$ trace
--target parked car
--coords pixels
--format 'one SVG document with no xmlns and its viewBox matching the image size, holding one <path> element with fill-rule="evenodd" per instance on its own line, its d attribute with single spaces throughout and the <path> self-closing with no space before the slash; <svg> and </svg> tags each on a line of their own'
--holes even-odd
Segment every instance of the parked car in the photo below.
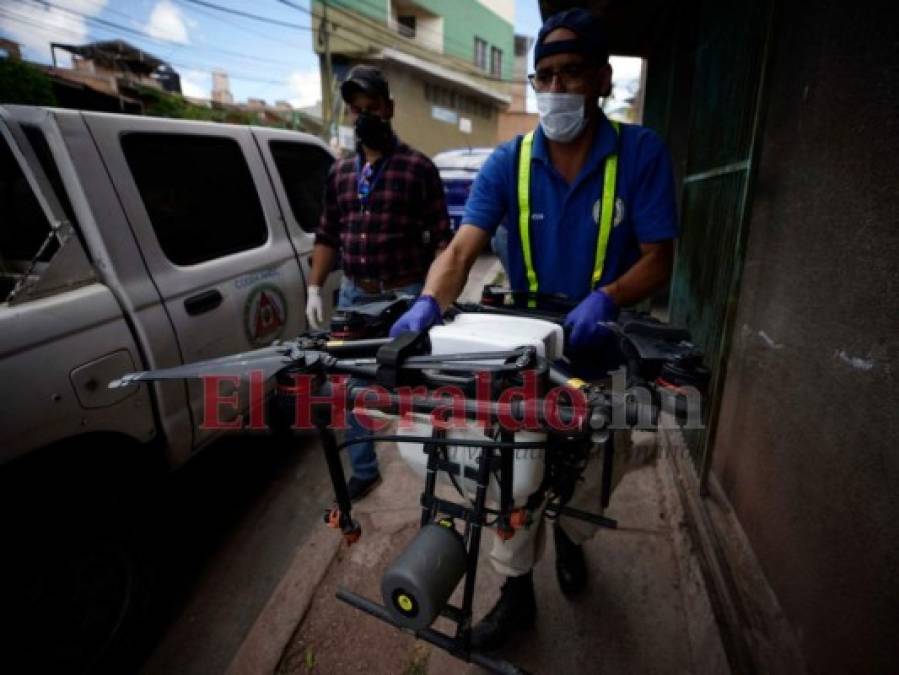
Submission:
<svg viewBox="0 0 899 675">
<path fill-rule="evenodd" d="M 19 388 L 0 410 L 0 465 L 44 446 L 78 442 L 86 434 L 111 434 L 121 443 L 144 444 L 164 438 L 165 454 L 175 465 L 185 460 L 213 434 L 203 426 L 202 388 L 165 385 L 113 391 L 105 384 L 127 370 L 166 367 L 260 347 L 305 331 L 305 283 L 326 174 L 335 157 L 316 137 L 290 131 L 203 122 L 19 106 L 0 107 L 2 173 L 0 240 L 0 366 L 4 389 Z M 44 423 L 50 412 L 55 423 Z"/>
<path fill-rule="evenodd" d="M 13 553 L 36 556 L 63 571 L 84 541 L 79 532 L 117 515 L 117 502 L 149 476 L 181 465 L 221 432 L 206 426 L 202 383 L 173 381 L 110 390 L 106 384 L 130 371 L 162 368 L 254 349 L 305 331 L 306 281 L 326 176 L 335 156 L 313 136 L 284 130 L 24 106 L 0 106 L 0 457 L 0 498 L 6 551 L 3 564 L 13 564 Z M 91 628 L 78 652 L 87 664 L 123 632 L 125 606 L 134 605 L 134 565 L 102 547 L 104 561 L 122 571 L 122 594 L 104 598 L 103 612 L 93 602 L 95 587 L 62 588 L 58 595 L 79 600 L 77 609 L 68 608 L 72 631 L 81 630 L 80 616 Z M 39 511 L 47 517 L 24 528 L 28 544 L 12 539 L 7 530 Z M 326 290 L 336 291 L 340 273 L 333 273 Z M 223 405 L 222 420 L 235 419 Z M 25 591 L 31 586 L 6 575 Z M 334 296 L 326 291 L 327 312 Z M 46 556 L 36 548 L 47 544 Z"/>
<path fill-rule="evenodd" d="M 492 152 L 494 148 L 484 147 L 456 149 L 442 152 L 434 156 L 433 160 L 440 174 L 443 183 L 449 216 L 454 231 L 460 226 L 466 202 L 475 178 L 481 167 Z"/>
<path fill-rule="evenodd" d="M 433 160 L 440 174 L 444 187 L 448 211 L 453 231 L 457 230 L 461 223 L 466 203 L 473 183 L 480 169 L 494 149 L 489 147 L 478 147 L 444 151 L 434 156 Z M 492 248 L 503 264 L 504 269 L 508 270 L 507 259 L 507 233 L 505 227 L 501 225 L 491 243 Z"/>
</svg>

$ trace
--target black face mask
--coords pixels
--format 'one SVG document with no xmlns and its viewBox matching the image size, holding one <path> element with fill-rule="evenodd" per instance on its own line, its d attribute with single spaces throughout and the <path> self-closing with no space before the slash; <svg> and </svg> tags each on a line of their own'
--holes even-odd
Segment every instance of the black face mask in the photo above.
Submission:
<svg viewBox="0 0 899 675">
<path fill-rule="evenodd" d="M 393 136 L 392 128 L 390 122 L 382 119 L 378 116 L 367 112 L 363 112 L 359 114 L 355 123 L 355 132 L 357 140 L 364 145 L 376 151 L 383 152 L 389 149 L 392 142 Z"/>
</svg>

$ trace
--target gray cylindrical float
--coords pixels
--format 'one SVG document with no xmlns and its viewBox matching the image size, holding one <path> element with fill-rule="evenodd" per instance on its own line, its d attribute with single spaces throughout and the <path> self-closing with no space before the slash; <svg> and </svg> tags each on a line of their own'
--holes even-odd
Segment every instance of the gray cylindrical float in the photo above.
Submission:
<svg viewBox="0 0 899 675">
<path fill-rule="evenodd" d="M 395 620 L 402 626 L 415 630 L 420 630 L 430 626 L 446 603 L 466 571 L 466 552 L 462 536 L 451 527 L 433 523 L 422 528 L 408 546 L 393 562 L 382 577 L 382 596 L 384 604 Z"/>
</svg>

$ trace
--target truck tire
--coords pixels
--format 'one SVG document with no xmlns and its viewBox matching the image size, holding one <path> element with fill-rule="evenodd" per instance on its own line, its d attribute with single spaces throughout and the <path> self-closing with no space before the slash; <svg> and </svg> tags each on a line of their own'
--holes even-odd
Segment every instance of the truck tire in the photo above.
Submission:
<svg viewBox="0 0 899 675">
<path fill-rule="evenodd" d="M 6 672 L 67 672 L 71 673 L 124 672 L 133 670 L 143 655 L 146 627 L 153 624 L 155 583 L 152 542 L 144 534 L 142 513 L 121 496 L 131 489 L 140 494 L 133 484 L 132 467 L 110 465 L 105 453 L 82 442 L 59 448 L 11 468 L 0 477 L 3 533 L 7 553 L 0 560 L 0 595 L 5 598 L 2 614 L 2 629 L 12 648 L 0 657 L 0 668 Z M 15 669 L 1 668 L 8 658 Z"/>
</svg>

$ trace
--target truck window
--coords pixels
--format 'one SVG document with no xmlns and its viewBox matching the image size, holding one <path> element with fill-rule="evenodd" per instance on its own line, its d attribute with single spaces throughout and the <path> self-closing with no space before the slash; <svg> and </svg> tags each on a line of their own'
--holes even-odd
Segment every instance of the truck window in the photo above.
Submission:
<svg viewBox="0 0 899 675">
<path fill-rule="evenodd" d="M 268 229 L 254 183 L 240 146 L 234 139 L 183 134 L 127 133 L 121 140 L 124 154 L 163 252 L 169 260 L 178 265 L 192 265 L 263 245 L 268 240 Z"/>
<path fill-rule="evenodd" d="M 32 262 L 48 262 L 58 249 L 57 237 L 50 237 L 51 226 L 5 138 L 0 136 L 0 221 L 0 302 L 5 302 L 18 281 L 27 273 L 34 271 Z"/>
<path fill-rule="evenodd" d="M 317 229 L 323 206 L 325 184 L 329 170 L 334 160 L 332 156 L 319 147 L 293 141 L 274 141 L 270 142 L 270 149 L 295 220 L 304 231 L 313 232 Z"/>
<path fill-rule="evenodd" d="M 62 181 L 61 176 L 45 135 L 38 126 L 22 123 L 21 127 L 33 149 L 44 172 L 51 185 L 68 220 L 78 230 L 76 218 L 67 192 Z"/>
</svg>

